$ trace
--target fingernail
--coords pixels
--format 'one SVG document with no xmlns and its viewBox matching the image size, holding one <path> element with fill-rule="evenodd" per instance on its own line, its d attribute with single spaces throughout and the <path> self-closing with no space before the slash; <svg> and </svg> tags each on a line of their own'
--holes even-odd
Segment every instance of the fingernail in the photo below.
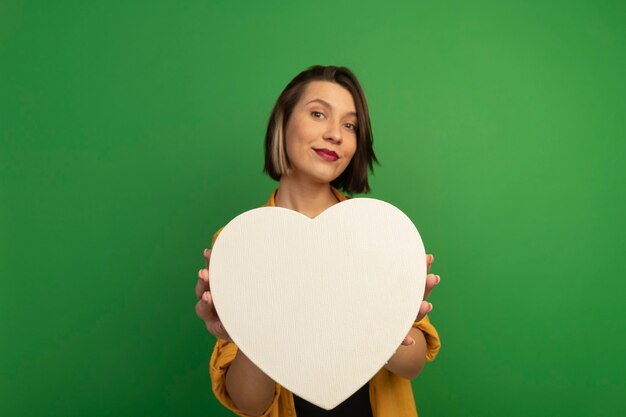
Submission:
<svg viewBox="0 0 626 417">
<path fill-rule="evenodd" d="M 432 312 L 433 307 L 432 303 L 429 303 L 430 307 L 429 313 L 431 310 Z"/>
<path fill-rule="evenodd" d="M 437 279 L 436 285 L 438 285 L 440 282 L 440 276 L 438 275 L 436 275 Z"/>
<path fill-rule="evenodd" d="M 203 254 L 205 257 L 208 255 L 208 248 L 205 248 Z"/>
<path fill-rule="evenodd" d="M 412 341 L 410 344 L 410 345 L 414 345 L 415 344 L 415 340 L 413 338 Z"/>
</svg>

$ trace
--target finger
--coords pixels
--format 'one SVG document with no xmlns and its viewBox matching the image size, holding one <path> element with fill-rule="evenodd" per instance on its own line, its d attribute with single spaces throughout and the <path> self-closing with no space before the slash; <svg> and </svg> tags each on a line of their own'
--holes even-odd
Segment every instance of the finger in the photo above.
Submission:
<svg viewBox="0 0 626 417">
<path fill-rule="evenodd" d="M 210 292 L 206 291 L 196 305 L 196 314 L 203 320 L 208 331 L 214 336 L 228 341 L 233 342 L 232 338 L 231 338 L 221 322 L 215 310 Z"/>
<path fill-rule="evenodd" d="M 211 295 L 209 291 L 206 291 L 201 297 L 196 304 L 196 313 L 198 317 L 205 321 L 216 321 L 218 318 L 213 304 Z"/>
<path fill-rule="evenodd" d="M 432 254 L 428 254 L 427 256 L 426 254 L 427 264 L 427 274 L 430 270 L 431 266 L 434 261 L 434 256 Z"/>
<path fill-rule="evenodd" d="M 218 320 L 217 325 L 217 331 L 218 333 L 216 335 L 221 338 L 227 340 L 231 342 L 233 342 L 232 338 L 230 337 L 228 333 L 224 327 L 222 322 Z"/>
<path fill-rule="evenodd" d="M 411 336 L 407 335 L 402 342 L 401 345 L 407 346 L 411 345 L 415 343 L 415 341 Z"/>
<path fill-rule="evenodd" d="M 209 290 L 208 271 L 207 269 L 200 269 L 198 272 L 198 280 L 196 285 L 195 292 L 197 299 L 198 297 L 199 300 L 203 293 Z"/>
<path fill-rule="evenodd" d="M 213 249 L 205 249 L 204 251 L 204 255 L 206 267 L 207 271 L 209 267 L 210 258 L 212 250 Z"/>
<path fill-rule="evenodd" d="M 230 342 L 234 342 L 226 330 L 223 324 L 213 308 L 214 315 L 212 315 L 210 319 L 205 322 L 207 329 L 211 333 L 216 337 L 226 340 Z"/>
<path fill-rule="evenodd" d="M 429 296 L 434 287 L 440 282 L 440 279 L 438 275 L 433 274 L 429 274 L 426 278 L 425 289 L 423 300 L 426 300 Z"/>
<path fill-rule="evenodd" d="M 422 320 L 433 308 L 432 304 L 426 301 L 422 301 L 419 312 L 416 318 L 415 322 Z"/>
</svg>

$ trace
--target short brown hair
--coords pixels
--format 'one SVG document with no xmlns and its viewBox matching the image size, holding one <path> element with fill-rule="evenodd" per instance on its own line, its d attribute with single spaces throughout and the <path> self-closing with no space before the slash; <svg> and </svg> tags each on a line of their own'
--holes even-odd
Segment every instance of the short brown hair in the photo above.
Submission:
<svg viewBox="0 0 626 417">
<path fill-rule="evenodd" d="M 285 134 L 287 123 L 307 84 L 312 81 L 328 81 L 336 83 L 347 89 L 351 94 L 355 103 L 357 118 L 357 144 L 356 151 L 349 164 L 341 175 L 331 182 L 332 186 L 349 194 L 358 193 L 367 193 L 371 191 L 368 182 L 368 168 L 373 174 L 373 162 L 379 163 L 373 149 L 373 138 L 368 108 L 364 93 L 355 75 L 348 68 L 341 66 L 328 66 L 314 65 L 301 72 L 289 82 L 278 98 L 270 115 L 265 138 L 265 163 L 263 172 L 268 174 L 272 179 L 278 181 L 282 175 L 290 173 L 291 165 L 287 156 L 285 142 Z"/>
</svg>

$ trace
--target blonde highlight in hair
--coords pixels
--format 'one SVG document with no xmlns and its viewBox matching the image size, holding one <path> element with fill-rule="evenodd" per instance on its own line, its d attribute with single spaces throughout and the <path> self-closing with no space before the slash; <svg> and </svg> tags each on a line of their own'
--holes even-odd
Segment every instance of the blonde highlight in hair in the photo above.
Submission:
<svg viewBox="0 0 626 417">
<path fill-rule="evenodd" d="M 273 135 L 272 142 L 271 157 L 274 168 L 279 175 L 289 175 L 291 172 L 290 164 L 286 152 L 286 143 L 284 130 L 283 116 L 283 112 L 277 112 L 275 123 L 276 128 Z"/>
</svg>

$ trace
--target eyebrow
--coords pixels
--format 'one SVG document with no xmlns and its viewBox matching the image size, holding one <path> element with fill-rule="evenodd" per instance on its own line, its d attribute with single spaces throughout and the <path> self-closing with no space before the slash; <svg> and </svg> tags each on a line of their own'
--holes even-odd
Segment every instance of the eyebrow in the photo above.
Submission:
<svg viewBox="0 0 626 417">
<path fill-rule="evenodd" d="M 324 105 L 329 108 L 333 108 L 332 107 L 329 103 L 324 100 L 317 98 L 318 99 L 314 99 L 306 103 L 305 105 L 307 105 L 313 102 L 318 102 Z M 357 116 L 356 112 L 354 112 L 350 111 L 352 112 L 347 112 L 346 115 L 348 115 Z"/>
</svg>

